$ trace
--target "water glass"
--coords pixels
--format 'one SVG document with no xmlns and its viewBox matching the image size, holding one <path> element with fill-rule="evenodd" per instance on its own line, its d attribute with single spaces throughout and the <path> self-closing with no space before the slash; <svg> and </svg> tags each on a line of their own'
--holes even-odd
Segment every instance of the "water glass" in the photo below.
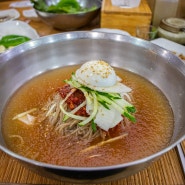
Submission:
<svg viewBox="0 0 185 185">
<path fill-rule="evenodd" d="M 157 28 L 155 26 L 149 25 L 140 25 L 142 26 L 137 26 L 136 29 L 136 37 L 146 40 L 150 40 L 148 41 L 155 39 L 157 35 Z"/>
<path fill-rule="evenodd" d="M 112 5 L 121 7 L 122 8 L 131 8 L 138 7 L 140 3 L 141 0 L 111 0 L 112 4 Z"/>
</svg>

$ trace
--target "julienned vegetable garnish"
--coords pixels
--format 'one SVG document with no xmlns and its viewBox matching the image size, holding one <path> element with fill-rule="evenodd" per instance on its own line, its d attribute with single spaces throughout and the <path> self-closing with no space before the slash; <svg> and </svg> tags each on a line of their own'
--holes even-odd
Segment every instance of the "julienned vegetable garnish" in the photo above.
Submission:
<svg viewBox="0 0 185 185">
<path fill-rule="evenodd" d="M 97 8 L 96 6 L 93 6 L 89 8 L 85 8 L 81 7 L 78 1 L 74 0 L 60 0 L 57 4 L 48 6 L 45 2 L 44 0 L 32 0 L 30 1 L 34 4 L 34 8 L 40 11 L 54 13 L 72 13 L 85 12 L 93 10 Z"/>
<path fill-rule="evenodd" d="M 85 119 L 80 116 L 74 118 L 81 120 L 84 120 L 78 124 L 82 126 L 93 120 L 96 124 L 96 121 L 98 122 L 100 127 L 102 123 L 99 123 L 97 116 L 97 114 L 103 114 L 105 115 L 107 111 L 108 113 L 107 115 L 109 119 L 109 112 L 113 110 L 114 109 L 120 113 L 123 116 L 127 117 L 130 121 L 135 122 L 136 120 L 134 116 L 131 114 L 135 112 L 135 107 L 129 103 L 124 99 L 123 99 L 119 93 L 112 93 L 102 92 L 91 89 L 90 88 L 79 83 L 75 76 L 75 74 L 73 74 L 70 80 L 68 80 L 64 81 L 72 87 L 81 90 L 86 98 L 86 106 L 93 110 L 92 111 L 89 117 Z M 63 110 L 66 115 L 72 118 L 74 114 L 69 113 L 65 111 L 62 104 L 61 105 L 61 110 Z M 110 129 L 105 127 L 101 129 L 107 130 Z M 93 105 L 95 107 L 90 107 Z M 98 112 L 101 111 L 101 113 Z"/>
<path fill-rule="evenodd" d="M 89 61 L 85 63 L 73 74 L 69 80 L 65 80 L 65 85 L 58 89 L 49 99 L 45 106 L 41 108 L 34 108 L 32 109 L 17 115 L 12 120 L 18 120 L 29 125 L 32 124 L 41 122 L 44 120 L 48 119 L 49 123 L 55 127 L 63 136 L 75 135 L 81 138 L 87 138 L 88 135 L 90 135 L 92 139 L 98 136 L 100 136 L 102 131 L 107 132 L 112 128 L 116 127 L 118 124 L 130 121 L 131 122 L 137 122 L 134 114 L 136 110 L 134 106 L 129 102 L 131 99 L 129 95 L 131 89 L 123 84 L 120 79 L 115 73 L 114 69 L 107 63 L 98 59 L 93 61 Z"/>
</svg>

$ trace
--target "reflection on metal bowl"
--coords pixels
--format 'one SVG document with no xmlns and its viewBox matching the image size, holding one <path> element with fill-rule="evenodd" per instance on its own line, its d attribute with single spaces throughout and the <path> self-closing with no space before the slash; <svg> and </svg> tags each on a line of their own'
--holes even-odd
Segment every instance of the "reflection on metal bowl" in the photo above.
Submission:
<svg viewBox="0 0 185 185">
<path fill-rule="evenodd" d="M 0 56 L 0 100 L 1 104 L 0 109 L 1 114 L 6 103 L 11 96 L 19 87 L 30 79 L 48 70 L 68 65 L 80 64 L 86 61 L 96 58 L 104 60 L 108 62 L 113 66 L 126 69 L 142 76 L 157 86 L 166 96 L 172 108 L 174 115 L 175 123 L 173 135 L 168 146 L 160 151 L 147 157 L 131 162 L 117 165 L 102 167 L 67 167 L 48 164 L 28 159 L 17 154 L 8 149 L 3 139 L 2 130 L 0 133 L 0 149 L 9 155 L 19 160 L 33 170 L 43 175 L 69 182 L 82 183 L 97 183 L 119 179 L 133 174 L 145 168 L 153 161 L 160 156 L 174 147 L 185 138 L 185 116 L 184 112 L 185 106 L 185 82 L 185 65 L 181 60 L 170 52 L 160 47 L 149 42 L 128 36 L 110 33 L 90 32 L 82 31 L 80 32 L 69 32 L 43 37 L 26 43 L 16 47 Z"/>
</svg>

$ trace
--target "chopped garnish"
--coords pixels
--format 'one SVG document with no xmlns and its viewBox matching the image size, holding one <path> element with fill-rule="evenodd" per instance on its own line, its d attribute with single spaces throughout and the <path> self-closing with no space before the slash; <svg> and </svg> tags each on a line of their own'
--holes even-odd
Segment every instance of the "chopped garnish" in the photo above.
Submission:
<svg viewBox="0 0 185 185">
<path fill-rule="evenodd" d="M 77 116 L 73 114 L 66 112 L 63 108 L 61 109 L 65 115 L 66 113 L 68 117 L 71 117 L 75 119 L 84 120 L 78 124 L 82 126 L 92 121 L 98 125 L 101 128 L 107 131 L 108 129 L 113 127 L 120 122 L 122 118 L 119 116 L 121 115 L 128 118 L 128 119 L 133 122 L 137 122 L 133 114 L 136 110 L 134 106 L 128 102 L 123 98 L 121 96 L 119 93 L 110 93 L 97 91 L 90 88 L 78 82 L 77 78 L 76 78 L 74 73 L 73 73 L 70 79 L 64 81 L 68 84 L 73 88 L 79 89 L 79 90 L 83 92 L 87 102 L 88 110 L 89 111 L 91 112 L 89 117 L 85 117 Z M 102 117 L 105 117 L 104 115 L 109 118 L 110 118 L 111 113 L 112 114 L 116 115 L 110 119 L 109 119 L 111 123 L 112 122 L 117 121 L 117 123 L 116 124 L 112 124 L 110 123 L 111 125 L 107 127 L 101 125 L 105 123 L 99 123 L 99 119 L 96 119 L 97 115 L 100 115 L 97 117 L 101 117 L 100 121 L 103 121 L 106 119 L 107 123 L 108 122 L 107 118 L 102 119 Z M 111 112 L 107 112 L 107 110 L 100 108 L 101 106 L 100 105 L 109 110 Z"/>
</svg>

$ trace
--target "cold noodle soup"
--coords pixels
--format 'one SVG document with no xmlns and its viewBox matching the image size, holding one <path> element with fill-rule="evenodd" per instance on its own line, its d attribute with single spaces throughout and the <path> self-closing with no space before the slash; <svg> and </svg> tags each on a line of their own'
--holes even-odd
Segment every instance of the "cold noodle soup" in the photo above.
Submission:
<svg viewBox="0 0 185 185">
<path fill-rule="evenodd" d="M 102 130 L 99 126 L 93 127 L 92 131 L 89 131 L 89 127 L 85 124 L 84 130 L 75 131 L 84 127 L 82 125 L 77 128 L 76 126 L 70 126 L 66 124 L 65 119 L 69 122 L 74 120 L 65 115 L 61 118 L 59 113 L 57 119 L 47 119 L 42 117 L 47 102 L 54 101 L 49 98 L 58 91 L 61 96 L 67 97 L 64 92 L 70 90 L 65 85 L 64 80 L 71 78 L 71 74 L 81 66 L 77 66 L 69 66 L 49 71 L 34 78 L 29 81 L 16 91 L 10 99 L 5 108 L 2 116 L 3 126 L 3 135 L 8 148 L 17 153 L 28 158 L 47 163 L 65 166 L 84 167 L 107 166 L 129 162 L 143 158 L 159 151 L 168 145 L 172 135 L 174 123 L 173 113 L 168 101 L 162 92 L 155 86 L 147 80 L 140 76 L 123 69 L 114 68 L 115 72 L 122 80 L 125 85 L 132 89 L 131 96 L 131 101 L 136 110 L 133 114 L 136 120 L 132 122 L 126 118 L 119 124 L 106 130 Z M 36 119 L 33 124 L 28 124 L 18 119 L 12 119 L 17 115 L 24 112 L 31 110 L 27 119 Z M 87 112 L 84 112 L 84 107 L 81 107 L 74 115 L 81 119 L 83 115 L 88 118 Z M 77 97 L 70 98 L 73 102 L 85 97 L 77 91 L 75 91 Z M 54 110 L 51 104 L 47 116 Z M 58 125 L 59 119 L 62 119 L 63 123 Z M 51 116 L 56 116 L 57 109 Z M 70 106 L 75 106 L 69 102 Z M 92 124 L 93 122 L 96 119 L 92 119 Z M 60 102 L 62 101 L 59 95 Z M 102 105 L 104 104 L 98 100 Z M 38 120 L 38 113 L 40 115 Z"/>
</svg>

